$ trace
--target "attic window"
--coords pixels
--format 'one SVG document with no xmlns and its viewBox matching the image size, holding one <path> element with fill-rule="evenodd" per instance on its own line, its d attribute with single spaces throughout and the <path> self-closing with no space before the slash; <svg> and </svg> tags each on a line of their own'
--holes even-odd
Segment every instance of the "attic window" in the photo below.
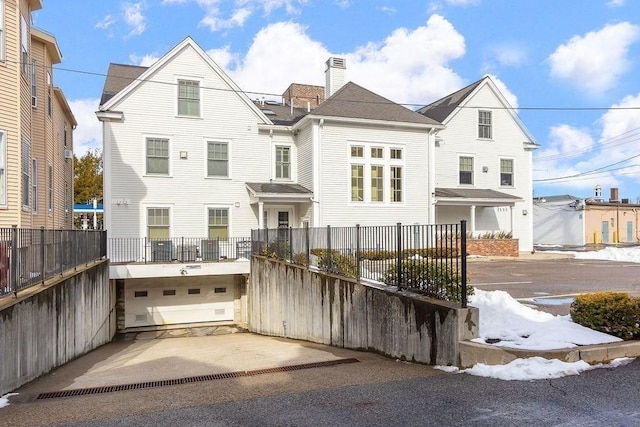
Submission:
<svg viewBox="0 0 640 427">
<path fill-rule="evenodd" d="M 261 110 L 265 115 L 270 116 L 276 116 L 276 113 L 273 111 L 269 109 L 265 109 Z"/>
</svg>

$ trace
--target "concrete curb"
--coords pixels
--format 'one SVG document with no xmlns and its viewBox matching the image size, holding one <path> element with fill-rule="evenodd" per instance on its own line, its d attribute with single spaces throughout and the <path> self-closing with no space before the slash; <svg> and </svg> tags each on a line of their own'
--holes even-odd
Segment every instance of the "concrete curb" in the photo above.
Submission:
<svg viewBox="0 0 640 427">
<path fill-rule="evenodd" d="M 478 363 L 490 365 L 502 365 L 519 358 L 542 357 L 548 359 L 556 359 L 566 362 L 574 362 L 582 360 L 590 364 L 607 363 L 617 358 L 630 357 L 640 357 L 640 340 L 615 343 L 581 346 L 573 348 L 543 351 L 537 350 L 522 350 L 495 346 L 467 341 L 459 342 L 460 356 L 459 368 L 464 369 L 469 368 Z"/>
</svg>

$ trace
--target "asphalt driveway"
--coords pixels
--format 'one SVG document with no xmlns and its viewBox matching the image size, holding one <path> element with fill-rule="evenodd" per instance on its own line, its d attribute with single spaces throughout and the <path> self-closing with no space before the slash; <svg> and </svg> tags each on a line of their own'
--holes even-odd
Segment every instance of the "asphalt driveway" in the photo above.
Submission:
<svg viewBox="0 0 640 427">
<path fill-rule="evenodd" d="M 514 259 L 479 258 L 471 259 L 468 263 L 468 273 L 470 284 L 480 289 L 489 291 L 498 290 L 505 291 L 518 300 L 554 314 L 569 314 L 570 297 L 577 294 L 604 291 L 616 291 L 627 292 L 635 296 L 640 296 L 640 264 L 610 261 L 576 259 L 560 254 L 538 253 Z"/>
</svg>

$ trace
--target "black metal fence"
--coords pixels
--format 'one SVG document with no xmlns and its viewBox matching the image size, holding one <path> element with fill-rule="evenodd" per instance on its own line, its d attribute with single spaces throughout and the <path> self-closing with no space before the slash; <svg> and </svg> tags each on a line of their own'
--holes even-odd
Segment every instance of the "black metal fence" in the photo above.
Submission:
<svg viewBox="0 0 640 427">
<path fill-rule="evenodd" d="M 251 239 L 247 237 L 233 238 L 198 238 L 179 237 L 175 238 L 158 239 L 142 238 L 109 238 L 107 252 L 111 263 L 152 263 L 181 262 L 215 262 L 245 258 L 249 259 L 251 255 Z"/>
<path fill-rule="evenodd" d="M 466 239 L 466 222 L 461 220 L 460 224 L 428 225 L 363 226 L 345 227 L 259 229 L 252 231 L 252 253 L 359 279 L 369 279 L 437 298 L 460 302 L 464 308 L 467 304 Z"/>
<path fill-rule="evenodd" d="M 12 293 L 16 294 L 21 290 L 39 283 L 44 283 L 45 280 L 57 275 L 62 275 L 64 271 L 106 257 L 106 232 L 94 230 L 66 230 L 26 229 L 13 227 L 11 228 L 0 228 L 0 296 Z"/>
</svg>

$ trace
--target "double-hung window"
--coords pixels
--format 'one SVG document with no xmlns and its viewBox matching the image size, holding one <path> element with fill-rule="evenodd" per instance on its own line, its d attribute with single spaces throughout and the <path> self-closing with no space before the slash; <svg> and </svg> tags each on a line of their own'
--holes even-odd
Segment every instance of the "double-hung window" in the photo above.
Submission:
<svg viewBox="0 0 640 427">
<path fill-rule="evenodd" d="M 360 162 L 364 162 L 364 146 L 352 146 L 350 150 L 352 162 L 350 168 L 351 166 L 351 201 L 361 202 L 364 201 L 364 165 Z"/>
<path fill-rule="evenodd" d="M 53 105 L 52 98 L 52 81 L 51 72 L 47 70 L 46 74 L 47 92 L 47 113 L 49 117 L 52 117 L 52 109 Z"/>
<path fill-rule="evenodd" d="M 500 186 L 514 186 L 513 174 L 514 176 L 514 166 L 513 159 L 500 159 Z"/>
<path fill-rule="evenodd" d="M 228 142 L 208 141 L 207 144 L 207 177 L 229 177 L 229 157 Z"/>
<path fill-rule="evenodd" d="M 228 239 L 229 235 L 229 210 L 226 208 L 208 208 L 208 238 L 213 239 Z"/>
<path fill-rule="evenodd" d="M 169 218 L 169 208 L 147 208 L 147 217 L 148 237 L 151 239 L 168 239 L 170 235 L 169 230 L 170 225 Z"/>
<path fill-rule="evenodd" d="M 5 58 L 5 25 L 4 18 L 5 0 L 0 0 L 0 62 L 4 62 Z"/>
<path fill-rule="evenodd" d="M 48 167 L 47 181 L 48 205 L 48 211 L 51 212 L 53 211 L 53 194 L 54 196 L 53 189 L 53 167 L 51 163 L 52 162 L 49 162 Z"/>
<path fill-rule="evenodd" d="M 29 68 L 29 52 L 28 48 L 29 44 L 29 28 L 26 19 L 21 14 L 21 55 L 20 59 L 21 65 L 21 71 L 24 78 L 27 79 L 29 78 L 28 70 Z"/>
<path fill-rule="evenodd" d="M 31 190 L 30 185 L 30 145 L 29 141 L 23 138 L 21 147 L 22 153 L 22 160 L 21 164 L 22 170 L 22 204 L 25 208 L 29 206 L 30 194 Z"/>
<path fill-rule="evenodd" d="M 146 138 L 146 174 L 163 175 L 169 175 L 169 140 L 165 138 Z"/>
<path fill-rule="evenodd" d="M 398 148 L 391 148 L 390 151 L 390 201 L 393 202 L 398 203 L 402 202 L 402 179 L 403 171 L 402 160 L 403 156 L 402 149 Z"/>
<path fill-rule="evenodd" d="M 1 130 L 0 131 L 0 205 L 7 205 L 7 173 L 6 169 L 7 159 L 6 160 L 7 152 L 7 147 L 6 132 Z M 2 0 L 0 0 L 0 5 L 2 5 Z"/>
<path fill-rule="evenodd" d="M 36 60 L 32 60 L 31 69 L 31 78 L 32 104 L 32 108 L 36 108 L 37 106 L 37 62 Z"/>
<path fill-rule="evenodd" d="M 466 185 L 473 185 L 474 164 L 473 166 L 474 161 L 473 157 L 469 157 L 461 156 L 459 159 L 459 183 Z"/>
<path fill-rule="evenodd" d="M 178 82 L 178 116 L 185 116 L 200 117 L 200 83 L 197 81 L 180 79 Z"/>
<path fill-rule="evenodd" d="M 276 179 L 291 179 L 291 148 L 286 146 L 276 146 L 276 150 L 275 163 L 276 173 L 275 175 Z"/>
<path fill-rule="evenodd" d="M 38 164 L 37 159 L 33 158 L 32 161 L 32 211 L 37 213 L 38 209 L 38 202 L 37 204 L 38 199 L 37 195 L 38 191 Z"/>
<path fill-rule="evenodd" d="M 492 115 L 491 111 L 480 110 L 478 113 L 478 138 L 483 139 L 492 139 Z"/>
</svg>

